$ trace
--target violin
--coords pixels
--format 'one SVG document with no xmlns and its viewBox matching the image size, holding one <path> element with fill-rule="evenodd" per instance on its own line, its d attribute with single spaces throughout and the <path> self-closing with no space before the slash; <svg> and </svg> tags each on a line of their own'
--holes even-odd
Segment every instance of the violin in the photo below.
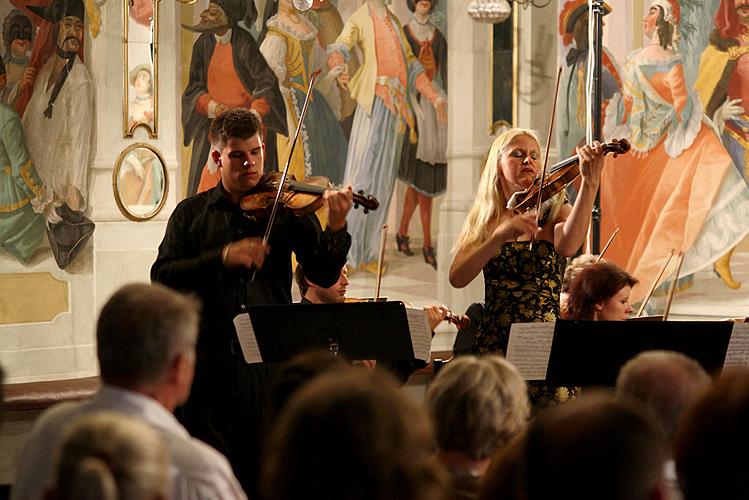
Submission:
<svg viewBox="0 0 749 500">
<path fill-rule="evenodd" d="M 292 210 L 297 216 L 301 216 L 313 213 L 324 205 L 323 193 L 332 187 L 330 180 L 322 176 L 314 176 L 298 181 L 292 177 L 284 182 L 279 199 L 280 204 Z M 272 172 L 262 176 L 254 189 L 240 200 L 240 206 L 246 213 L 255 214 L 266 212 L 274 203 L 283 174 L 282 172 Z M 379 208 L 379 201 L 371 195 L 367 195 L 361 190 L 353 195 L 354 208 L 361 206 L 365 213 Z"/>
<path fill-rule="evenodd" d="M 520 213 L 525 212 L 536 207 L 539 196 L 539 189 L 541 194 L 541 203 L 547 201 L 560 192 L 580 175 L 578 155 L 574 155 L 552 166 L 548 175 L 541 184 L 540 178 L 536 177 L 531 185 L 524 190 L 513 194 L 506 207 Z M 613 153 L 614 157 L 628 152 L 631 147 L 627 139 L 615 139 L 611 142 L 602 144 L 603 154 Z"/>
</svg>

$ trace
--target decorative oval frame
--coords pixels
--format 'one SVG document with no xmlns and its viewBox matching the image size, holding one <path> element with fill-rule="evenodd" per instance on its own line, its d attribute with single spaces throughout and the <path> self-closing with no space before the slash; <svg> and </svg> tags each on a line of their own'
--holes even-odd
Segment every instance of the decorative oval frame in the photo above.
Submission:
<svg viewBox="0 0 749 500">
<path fill-rule="evenodd" d="M 112 181 L 112 185 L 115 201 L 121 213 L 130 220 L 137 222 L 141 222 L 149 220 L 156 216 L 165 205 L 169 190 L 169 180 L 167 168 L 162 155 L 154 146 L 146 143 L 134 143 L 123 150 L 118 157 L 114 165 Z M 119 175 L 123 164 L 128 155 L 139 148 L 148 149 L 159 161 L 161 166 L 163 177 L 163 191 L 161 199 L 152 211 L 145 214 L 137 214 L 128 209 L 122 198 L 119 188 Z"/>
</svg>

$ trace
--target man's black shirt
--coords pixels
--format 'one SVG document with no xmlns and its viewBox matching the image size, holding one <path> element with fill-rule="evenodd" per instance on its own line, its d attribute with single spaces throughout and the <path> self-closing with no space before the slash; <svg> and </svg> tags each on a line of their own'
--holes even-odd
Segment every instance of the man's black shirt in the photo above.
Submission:
<svg viewBox="0 0 749 500">
<path fill-rule="evenodd" d="M 227 346 L 235 337 L 232 320 L 249 305 L 278 304 L 291 303 L 291 251 L 295 254 L 310 280 L 323 286 L 332 286 L 336 281 L 345 262 L 352 239 L 345 229 L 333 234 L 328 228 L 323 232 L 315 215 L 298 217 L 284 208 L 280 208 L 269 239 L 270 253 L 266 257 L 262 268 L 251 282 L 252 271 L 244 268 L 226 269 L 222 262 L 222 249 L 228 243 L 248 237 L 263 237 L 267 221 L 246 216 L 240 208 L 230 200 L 220 182 L 214 189 L 186 199 L 179 203 L 170 217 L 157 259 L 151 268 L 151 279 L 182 291 L 196 293 L 203 302 L 201 329 L 198 349 L 212 345 Z"/>
</svg>

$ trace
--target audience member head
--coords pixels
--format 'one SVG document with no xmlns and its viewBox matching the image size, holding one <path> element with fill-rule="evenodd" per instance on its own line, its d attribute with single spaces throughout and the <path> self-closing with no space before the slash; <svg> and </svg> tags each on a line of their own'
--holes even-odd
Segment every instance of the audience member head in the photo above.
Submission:
<svg viewBox="0 0 749 500">
<path fill-rule="evenodd" d="M 676 461 L 678 474 L 685 500 L 702 500 L 713 499 L 730 500 L 746 498 L 749 487 L 749 457 L 747 453 L 749 445 L 749 370 L 741 370 L 725 374 L 718 379 L 710 390 L 703 392 L 686 411 L 680 423 L 676 439 Z"/>
<path fill-rule="evenodd" d="M 485 476 L 480 498 L 516 500 L 545 500 L 551 498 L 575 498 L 579 500 L 647 500 L 661 498 L 665 491 L 662 472 L 666 454 L 666 444 L 658 425 L 646 411 L 633 401 L 615 400 L 606 393 L 588 395 L 542 413 L 528 428 L 526 433 L 512 442 L 496 456 Z"/>
<path fill-rule="evenodd" d="M 339 373 L 352 367 L 340 356 L 332 356 L 328 350 L 316 350 L 300 353 L 284 364 L 275 378 L 270 393 L 270 402 L 268 406 L 267 415 L 269 423 L 275 421 L 291 396 L 307 383 L 317 376 L 330 371 Z"/>
<path fill-rule="evenodd" d="M 157 399 L 169 409 L 185 401 L 188 397 L 194 371 L 195 355 L 195 345 L 197 337 L 200 305 L 197 300 L 158 284 L 130 284 L 119 289 L 105 304 L 100 314 L 97 327 L 97 350 L 102 380 L 108 384 L 144 393 Z"/>
<path fill-rule="evenodd" d="M 581 270 L 570 284 L 566 319 L 575 320 L 625 320 L 632 311 L 629 299 L 631 289 L 638 281 L 616 265 L 610 262 L 601 261 L 587 266 Z"/>
<path fill-rule="evenodd" d="M 129 416 L 112 412 L 100 412 L 82 416 L 71 423 L 60 453 L 54 487 L 48 498 L 55 500 L 157 500 L 168 498 L 169 484 L 169 462 L 167 449 L 157 433 L 147 425 Z"/>
<path fill-rule="evenodd" d="M 679 418 L 688 405 L 698 394 L 709 386 L 711 381 L 709 376 L 697 361 L 681 353 L 670 351 L 646 351 L 629 360 L 620 370 L 616 384 L 617 396 L 621 395 L 639 400 L 655 412 L 669 442 L 673 444 Z"/>
<path fill-rule="evenodd" d="M 320 375 L 293 395 L 283 410 L 271 435 L 264 463 L 261 482 L 267 498 L 282 500 L 310 498 L 374 500 L 423 499 L 439 498 L 445 479 L 444 471 L 435 458 L 431 430 L 426 414 L 395 387 L 395 381 L 385 375 L 361 370 L 350 370 L 344 374 L 331 372 Z"/>
<path fill-rule="evenodd" d="M 437 444 L 441 450 L 459 452 L 474 460 L 487 459 L 497 449 L 525 427 L 530 413 L 526 384 L 515 367 L 504 358 L 496 355 L 482 356 L 460 356 L 443 367 L 427 391 L 426 404 L 434 422 Z"/>
<path fill-rule="evenodd" d="M 348 278 L 348 272 L 346 266 L 341 269 L 338 280 L 331 287 L 322 287 L 312 282 L 305 274 L 301 264 L 298 264 L 295 271 L 295 280 L 299 288 L 301 296 L 310 302 L 316 304 L 331 303 L 342 303 L 345 299 L 347 287 L 349 283 Z"/>
</svg>

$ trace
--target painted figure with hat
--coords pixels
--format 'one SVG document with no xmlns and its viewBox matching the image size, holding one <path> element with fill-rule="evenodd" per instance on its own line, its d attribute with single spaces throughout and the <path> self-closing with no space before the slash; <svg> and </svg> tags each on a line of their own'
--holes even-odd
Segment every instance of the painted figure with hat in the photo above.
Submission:
<svg viewBox="0 0 749 500">
<path fill-rule="evenodd" d="M 212 0 L 201 14 L 199 23 L 192 26 L 182 24 L 184 28 L 200 34 L 193 47 L 188 84 L 182 96 L 182 118 L 184 145 L 192 147 L 188 185 L 188 195 L 196 193 L 205 167 L 216 178 L 210 187 L 216 184 L 218 178 L 216 166 L 209 161 L 210 146 L 208 132 L 211 120 L 227 110 L 237 108 L 248 108 L 259 112 L 263 118 L 266 153 L 271 168 L 276 166 L 276 132 L 287 136 L 286 112 L 283 99 L 275 75 L 263 57 L 250 33 L 239 25 L 240 20 L 248 27 L 254 20 L 256 13 L 254 3 L 241 0 Z"/>
<path fill-rule="evenodd" d="M 353 240 L 348 262 L 371 272 L 376 272 L 381 229 L 387 215 L 394 188 L 404 140 L 416 143 L 415 120 L 411 102 L 416 90 L 435 107 L 439 122 L 447 123 L 446 98 L 442 90 L 431 81 L 423 66 L 414 55 L 399 20 L 389 8 L 390 0 L 368 0 L 350 16 L 336 42 L 328 48 L 328 65 L 331 70 L 344 67 L 338 79 L 357 103 L 348 149 L 344 183 L 374 195 L 381 203 L 380 210 L 364 215 L 362 211 L 351 211 L 347 217 Z M 349 75 L 346 63 L 357 49 L 362 53 L 362 64 L 353 76 Z"/>
<path fill-rule="evenodd" d="M 407 140 L 403 142 L 403 149 L 397 178 L 407 184 L 399 230 L 396 234 L 397 250 L 409 256 L 414 254 L 410 249 L 409 227 L 411 218 L 418 205 L 420 213 L 423 237 L 422 244 L 422 254 L 425 262 L 436 269 L 437 265 L 435 249 L 431 241 L 431 223 L 433 198 L 445 192 L 447 185 L 447 160 L 446 156 L 447 134 L 447 127 L 437 119 L 437 109 L 417 91 L 415 98 L 417 143 L 413 144 Z M 430 19 L 438 0 L 407 0 L 407 6 L 415 16 L 404 28 L 404 32 L 411 49 L 424 68 L 429 79 L 436 82 L 446 93 L 447 89 L 447 43 L 446 38 Z"/>
<path fill-rule="evenodd" d="M 50 244 L 59 268 L 66 268 L 93 232 L 95 226 L 84 214 L 87 203 L 89 168 L 93 152 L 94 98 L 94 86 L 89 72 L 82 60 L 85 11 L 83 0 L 55 0 L 45 7 L 27 6 L 29 11 L 54 26 L 48 39 L 37 38 L 37 45 L 52 42 L 52 47 L 38 70 L 33 64 L 27 69 L 19 88 L 21 93 L 27 85 L 32 89 L 28 103 L 21 115 L 30 155 L 48 191 L 47 200 L 54 209 L 45 209 L 48 223 Z"/>
<path fill-rule="evenodd" d="M 711 117 L 716 128 L 739 173 L 745 181 L 749 181 L 749 52 L 749 0 L 721 0 L 714 19 L 715 27 L 710 36 L 710 43 L 702 54 L 695 87 L 705 105 L 706 114 Z M 715 269 L 733 289 L 740 284 L 733 279 L 729 263 L 735 247 L 715 263 Z"/>
<path fill-rule="evenodd" d="M 300 117 L 311 75 L 317 72 L 323 72 L 316 82 L 302 127 L 299 140 L 294 150 L 289 172 L 299 179 L 311 176 L 325 176 L 335 184 L 340 184 L 343 180 L 348 142 L 338 119 L 331 108 L 331 102 L 336 104 L 340 101 L 336 77 L 343 71 L 342 66 L 328 72 L 324 48 L 319 45 L 319 32 L 305 14 L 298 11 L 293 5 L 292 0 L 280 0 L 277 14 L 268 19 L 266 36 L 260 46 L 260 50 L 278 79 L 287 110 L 287 126 L 289 130 L 295 130 Z M 285 163 L 290 141 L 279 136 L 278 147 L 283 156 L 278 163 Z"/>
<path fill-rule="evenodd" d="M 562 62 L 563 71 L 560 86 L 557 110 L 557 127 L 558 149 L 560 157 L 564 158 L 575 154 L 575 148 L 586 141 L 586 108 L 587 94 L 586 89 L 588 50 L 588 0 L 568 0 L 564 5 L 559 17 L 559 32 L 562 43 L 568 49 Z M 604 107 L 613 94 L 620 92 L 622 83 L 619 71 L 613 57 L 604 46 L 602 54 L 602 67 L 601 76 L 602 98 Z M 611 12 L 611 8 L 607 3 L 603 3 L 603 11 L 605 16 Z"/>
<path fill-rule="evenodd" d="M 3 23 L 3 41 L 5 49 L 4 59 L 6 72 L 6 85 L 3 95 L 3 100 L 7 103 L 12 103 L 17 93 L 17 87 L 29 62 L 29 56 L 34 37 L 34 28 L 29 18 L 18 9 L 13 9 L 6 17 Z"/>
<path fill-rule="evenodd" d="M 749 233 L 749 191 L 720 140 L 705 119 L 702 102 L 685 81 L 683 58 L 679 50 L 679 39 L 688 36 L 688 29 L 681 29 L 681 7 L 675 0 L 655 0 L 651 4 L 643 21 L 643 31 L 650 42 L 627 57 L 623 92 L 614 96 L 608 104 L 604 133 L 607 139 L 625 137 L 632 145 L 632 154 L 607 159 L 601 183 L 602 234 L 611 234 L 618 226 L 622 229 L 607 251 L 607 257 L 641 281 L 632 289 L 631 300 L 634 304 L 642 299 L 673 248 L 685 253 L 680 275 L 687 276 L 712 264 Z M 730 285 L 726 275 L 723 282 Z"/>
<path fill-rule="evenodd" d="M 44 188 L 27 150 L 22 125 L 18 115 L 7 103 L 0 102 L 0 245 L 3 251 L 13 256 L 22 263 L 28 262 L 43 240 L 45 230 L 44 217 L 35 211 L 44 195 Z M 0 59 L 0 90 L 5 84 L 5 67 Z"/>
</svg>

